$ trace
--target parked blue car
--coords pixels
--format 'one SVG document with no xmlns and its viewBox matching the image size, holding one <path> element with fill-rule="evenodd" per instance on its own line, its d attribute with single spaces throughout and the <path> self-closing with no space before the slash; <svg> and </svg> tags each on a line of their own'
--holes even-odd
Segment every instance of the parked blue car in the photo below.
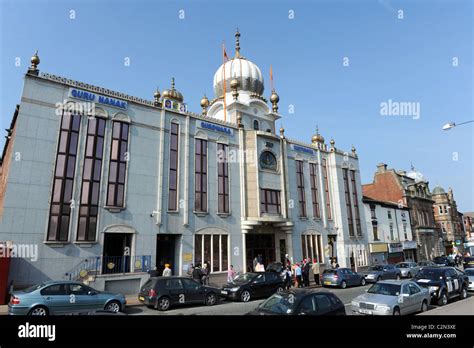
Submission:
<svg viewBox="0 0 474 348">
<path fill-rule="evenodd" d="M 125 296 L 121 294 L 116 294 L 98 291 L 81 283 L 70 281 L 50 281 L 22 290 L 13 292 L 8 307 L 10 315 L 37 315 L 41 316 L 63 314 L 90 312 L 101 310 L 112 312 L 120 312 L 125 308 L 126 304 Z"/>
<path fill-rule="evenodd" d="M 366 281 L 363 275 L 357 273 L 348 268 L 340 268 L 336 269 L 328 269 L 323 272 L 322 277 L 322 286 L 335 286 L 340 287 L 344 289 L 348 286 L 352 286 L 365 285 Z"/>
</svg>

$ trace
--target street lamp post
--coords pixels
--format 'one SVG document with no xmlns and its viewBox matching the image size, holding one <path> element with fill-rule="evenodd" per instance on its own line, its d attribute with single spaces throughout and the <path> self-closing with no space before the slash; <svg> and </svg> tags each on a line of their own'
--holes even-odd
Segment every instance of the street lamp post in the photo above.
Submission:
<svg viewBox="0 0 474 348">
<path fill-rule="evenodd" d="M 465 124 L 474 122 L 474 120 L 469 120 L 471 121 L 462 122 L 460 123 L 450 122 L 443 126 L 442 130 L 449 130 L 457 126 Z"/>
</svg>

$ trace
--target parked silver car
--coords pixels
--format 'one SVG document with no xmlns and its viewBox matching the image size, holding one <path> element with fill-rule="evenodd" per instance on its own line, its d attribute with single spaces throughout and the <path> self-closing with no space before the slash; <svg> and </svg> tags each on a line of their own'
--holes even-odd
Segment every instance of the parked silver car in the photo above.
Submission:
<svg viewBox="0 0 474 348">
<path fill-rule="evenodd" d="M 430 294 L 428 289 L 422 287 L 410 280 L 387 280 L 377 282 L 368 289 L 366 293 L 355 298 L 351 303 L 351 309 L 355 314 L 378 315 L 404 315 L 417 312 L 423 312 L 428 310 L 428 305 L 430 302 Z"/>
<path fill-rule="evenodd" d="M 411 278 L 415 276 L 419 272 L 420 268 L 415 262 L 400 262 L 395 265 L 396 268 L 400 269 L 401 273 L 401 276 L 405 278 Z"/>
<path fill-rule="evenodd" d="M 361 272 L 364 275 L 366 282 L 376 282 L 381 280 L 390 279 L 397 279 L 397 280 L 401 278 L 401 271 L 393 265 L 377 265 L 369 267 L 367 271 Z"/>
</svg>

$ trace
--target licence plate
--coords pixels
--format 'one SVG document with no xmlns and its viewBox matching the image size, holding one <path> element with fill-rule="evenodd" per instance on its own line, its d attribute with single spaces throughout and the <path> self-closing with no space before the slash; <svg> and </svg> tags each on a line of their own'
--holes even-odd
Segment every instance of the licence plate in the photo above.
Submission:
<svg viewBox="0 0 474 348">
<path fill-rule="evenodd" d="M 228 293 L 228 291 L 223 291 L 225 290 L 221 291 L 221 294 L 227 295 Z"/>
<path fill-rule="evenodd" d="M 141 296 L 139 298 L 140 301 L 145 301 L 145 298 Z"/>
<path fill-rule="evenodd" d="M 331 283 L 331 281 L 325 281 L 324 284 L 326 285 L 330 285 Z"/>
<path fill-rule="evenodd" d="M 372 315 L 373 313 L 372 311 L 365 309 L 359 309 L 359 311 L 360 313 Z"/>
</svg>

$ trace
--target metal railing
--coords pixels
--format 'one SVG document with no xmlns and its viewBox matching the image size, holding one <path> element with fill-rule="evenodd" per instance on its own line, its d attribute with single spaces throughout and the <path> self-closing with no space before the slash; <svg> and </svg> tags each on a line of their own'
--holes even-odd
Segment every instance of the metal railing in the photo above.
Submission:
<svg viewBox="0 0 474 348">
<path fill-rule="evenodd" d="M 85 258 L 78 263 L 78 265 L 73 268 L 73 270 L 64 275 L 71 280 L 94 280 L 97 275 L 104 274 L 130 273 L 139 272 L 147 272 L 151 270 L 152 263 L 151 262 L 151 255 L 136 255 L 134 256 L 101 256 Z"/>
</svg>

